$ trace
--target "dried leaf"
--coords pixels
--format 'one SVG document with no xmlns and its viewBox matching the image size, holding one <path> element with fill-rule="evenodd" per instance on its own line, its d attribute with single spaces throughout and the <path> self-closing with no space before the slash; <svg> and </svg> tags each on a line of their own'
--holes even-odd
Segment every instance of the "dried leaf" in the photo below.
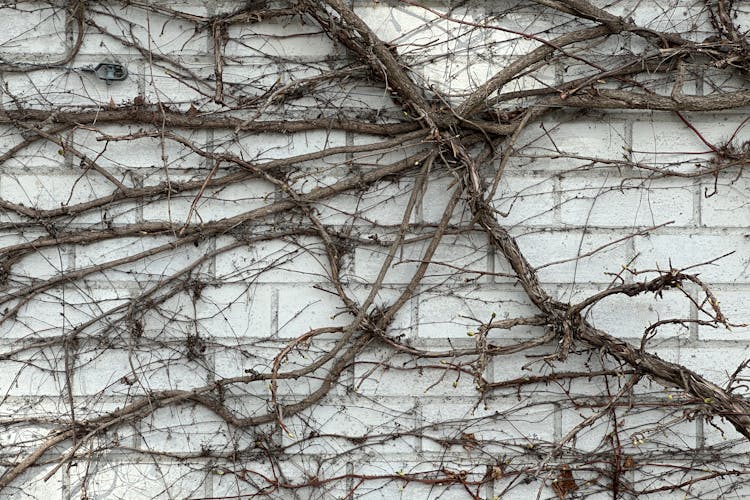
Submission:
<svg viewBox="0 0 750 500">
<path fill-rule="evenodd" d="M 501 467 L 497 466 L 493 466 L 491 471 L 491 475 L 492 479 L 497 480 L 501 479 L 504 475 L 504 473 Z"/>
<path fill-rule="evenodd" d="M 560 470 L 556 479 L 552 483 L 552 487 L 560 500 L 564 500 L 569 493 L 577 490 L 578 487 L 575 481 L 571 470 L 568 465 L 563 465 Z"/>
</svg>

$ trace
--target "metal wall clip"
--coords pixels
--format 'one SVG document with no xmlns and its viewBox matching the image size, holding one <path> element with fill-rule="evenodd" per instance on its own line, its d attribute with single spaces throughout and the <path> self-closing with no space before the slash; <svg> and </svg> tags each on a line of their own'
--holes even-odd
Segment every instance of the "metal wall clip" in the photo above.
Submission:
<svg viewBox="0 0 750 500">
<path fill-rule="evenodd" d="M 94 67 L 90 66 L 81 68 L 82 71 L 89 72 L 93 72 L 98 78 L 104 80 L 108 85 L 113 81 L 121 81 L 126 79 L 128 75 L 127 68 L 121 64 L 109 62 L 103 62 Z"/>
</svg>

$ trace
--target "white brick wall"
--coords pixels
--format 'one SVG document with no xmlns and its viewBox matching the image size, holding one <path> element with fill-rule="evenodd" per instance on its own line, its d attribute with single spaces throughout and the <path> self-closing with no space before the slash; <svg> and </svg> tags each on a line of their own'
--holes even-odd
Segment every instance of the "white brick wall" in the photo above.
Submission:
<svg viewBox="0 0 750 500">
<path fill-rule="evenodd" d="M 275 425 L 232 425 L 196 400 L 160 405 L 84 440 L 91 424 L 77 429 L 78 454 L 46 479 L 73 441 L 55 447 L 0 493 L 2 499 L 243 498 L 264 493 L 275 498 L 552 498 L 555 467 L 539 472 L 539 463 L 574 465 L 579 498 L 613 498 L 601 464 L 636 457 L 623 475 L 643 490 L 686 482 L 698 469 L 739 471 L 735 490 L 724 476 L 669 492 L 675 498 L 745 498 L 747 442 L 717 417 L 710 426 L 699 401 L 643 380 L 629 398 L 557 451 L 551 447 L 618 392 L 628 375 L 566 377 L 565 373 L 630 370 L 578 343 L 566 362 L 548 359 L 556 343 L 491 358 L 481 367 L 476 356 L 415 357 L 374 337 L 346 364 L 323 400 Z M 80 214 L 59 216 L 52 225 L 0 208 L 0 249 L 69 231 L 122 230 L 130 225 L 174 224 L 154 236 L 143 232 L 91 243 L 36 248 L 13 264 L 0 292 L 0 477 L 75 417 L 82 424 L 162 390 L 201 390 L 228 378 L 270 373 L 280 350 L 317 327 L 347 327 L 354 317 L 330 284 L 332 270 L 323 240 L 294 208 L 209 233 L 214 224 L 287 198 L 285 189 L 252 173 L 231 184 L 170 193 L 105 204 Z M 721 261 L 694 269 L 714 290 L 733 326 L 732 331 L 695 323 L 661 326 L 647 349 L 721 384 L 750 356 L 750 283 L 748 178 L 741 166 L 710 176 L 663 177 L 654 170 L 690 174 L 710 164 L 710 148 L 672 112 L 556 110 L 530 123 L 519 137 L 492 202 L 551 297 L 574 303 L 622 278 L 629 282 L 657 276 L 654 270 L 690 266 L 727 254 Z M 1 71 L 0 111 L 16 108 L 113 111 L 143 98 L 149 110 L 224 115 L 254 121 L 258 97 L 263 117 L 313 119 L 337 105 L 380 124 L 404 113 L 377 81 L 345 78 L 328 88 L 307 87 L 288 107 L 277 106 L 265 92 L 353 64 L 352 56 L 305 15 L 240 20 L 228 25 L 223 46 L 224 106 L 214 103 L 214 41 L 210 28 L 190 18 L 227 15 L 247 7 L 247 1 L 142 2 L 160 8 L 159 12 L 120 2 L 89 2 L 85 40 L 71 63 L 31 72 Z M 336 129 L 248 134 L 235 127 L 165 130 L 202 148 L 202 155 L 170 138 L 126 136 L 162 130 L 158 125 L 92 120 L 55 134 L 61 145 L 37 140 L 0 165 L 0 199 L 37 210 L 73 209 L 118 190 L 167 186 L 265 168 L 275 160 L 386 139 Z M 461 6 L 448 13 L 459 25 L 409 3 L 356 1 L 354 10 L 381 39 L 397 46 L 414 81 L 453 94 L 447 101 L 458 102 L 499 69 L 542 44 L 507 30 L 559 35 L 562 16 L 515 2 Z M 474 348 L 479 323 L 537 314 L 505 259 L 472 222 L 470 207 L 461 201 L 423 279 L 384 335 L 412 348 L 436 351 Z M 353 239 L 340 247 L 342 289 L 361 304 L 381 270 L 419 176 L 413 171 L 304 206 L 332 231 Z M 7 2 L 0 9 L 0 56 L 3 62 L 55 61 L 74 43 L 74 23 L 62 2 Z M 411 217 L 405 243 L 396 251 L 374 305 L 393 303 L 412 278 L 461 174 L 435 164 Z M 685 295 L 673 289 L 660 296 L 610 297 L 583 312 L 591 324 L 638 346 L 647 326 L 666 318 L 707 319 Z M 404 158 L 422 145 L 334 156 L 269 170 L 303 195 Z M 653 29 L 689 30 L 688 39 L 704 40 L 711 28 L 702 5 L 624 0 L 606 8 Z M 269 380 L 249 380 L 209 393 L 242 420 L 271 412 Z M 684 114 L 707 141 L 720 148 L 731 136 L 738 147 L 748 140 L 747 110 Z M 593 69 L 557 61 L 510 82 L 500 92 L 550 87 Z M 333 351 L 343 331 L 328 331 L 278 360 L 284 372 L 300 368 Z M 278 381 L 278 402 L 290 406 L 316 391 L 335 362 L 328 360 L 316 372 Z M 487 341 L 496 346 L 543 337 L 545 326 L 492 330 Z M 108 59 L 128 66 L 128 79 L 108 84 L 79 69 Z M 601 59 L 643 50 L 643 40 L 621 37 L 598 49 Z M 0 156 L 28 136 L 15 125 L 1 124 Z M 187 222 L 207 231 L 193 244 L 170 248 Z M 540 376 L 534 384 L 478 392 L 477 376 L 489 384 Z M 93 266 L 144 252 L 143 258 L 92 273 Z M 83 166 L 71 147 L 109 173 L 117 182 Z M 504 30 L 475 30 L 491 13 Z M 40 286 L 39 294 L 22 304 L 24 289 Z M 684 90 L 710 93 L 707 79 Z M 241 159 L 245 166 L 215 159 L 224 153 Z M 465 473 L 466 487 L 443 479 Z M 576 452 L 592 456 L 590 468 Z M 316 487 L 282 487 L 309 482 Z"/>
</svg>

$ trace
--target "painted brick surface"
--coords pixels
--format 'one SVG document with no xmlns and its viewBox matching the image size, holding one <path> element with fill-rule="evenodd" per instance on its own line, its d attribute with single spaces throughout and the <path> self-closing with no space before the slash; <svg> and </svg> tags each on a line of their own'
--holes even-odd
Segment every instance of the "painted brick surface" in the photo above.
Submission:
<svg viewBox="0 0 750 500">
<path fill-rule="evenodd" d="M 21 225 L 18 214 L 0 211 L 1 246 L 28 244 L 67 228 L 124 230 L 134 224 L 175 224 L 152 235 L 35 248 L 12 266 L 0 311 L 0 420 L 49 408 L 65 416 L 116 407 L 156 391 L 200 390 L 224 378 L 269 374 L 276 364 L 291 370 L 335 351 L 354 315 L 328 281 L 333 271 L 325 243 L 314 230 L 293 238 L 282 234 L 298 227 L 303 217 L 285 219 L 292 207 L 269 215 L 260 210 L 288 194 L 266 174 L 279 168 L 300 197 L 405 158 L 415 147 L 310 158 L 325 148 L 367 145 L 385 138 L 336 130 L 243 134 L 240 127 L 191 131 L 172 126 L 160 137 L 123 122 L 66 130 L 55 143 L 33 144 L 0 166 L 0 198 L 41 212 L 74 207 L 125 189 L 176 187 L 166 200 L 143 194 L 138 202 L 73 215 L 45 233 Z M 451 230 L 428 264 L 425 275 L 383 336 L 403 353 L 373 342 L 363 346 L 344 368 L 324 402 L 285 420 L 286 432 L 276 429 L 269 445 L 253 426 L 229 426 L 208 410 L 191 403 L 157 410 L 134 428 L 113 430 L 99 446 L 118 443 L 118 450 L 53 471 L 48 462 L 17 479 L 8 494 L 11 499 L 244 498 L 255 473 L 317 480 L 342 474 L 384 475 L 356 490 L 359 498 L 467 498 L 466 491 L 439 484 L 407 484 L 398 477 L 426 470 L 464 470 L 469 478 L 482 479 L 493 460 L 518 461 L 553 453 L 539 443 L 557 440 L 599 410 L 607 394 L 597 379 L 541 380 L 523 397 L 511 388 L 483 398 L 480 384 L 550 374 L 554 344 L 496 358 L 481 367 L 471 356 L 457 356 L 448 362 L 410 357 L 407 349 L 472 349 L 480 323 L 537 314 L 507 262 L 471 224 L 471 209 L 460 203 L 450 218 Z M 654 351 L 723 385 L 750 354 L 749 185 L 743 164 L 712 177 L 663 177 L 653 173 L 710 171 L 711 146 L 747 148 L 746 114 L 733 111 L 686 115 L 696 130 L 667 112 L 559 111 L 532 122 L 522 133 L 491 201 L 550 294 L 571 302 L 615 284 L 653 279 L 656 270 L 694 266 L 701 279 L 712 285 L 734 328 L 722 331 L 703 324 L 668 324 L 655 331 Z M 147 60 L 141 47 L 178 60 L 207 83 L 215 68 L 214 40 L 210 30 L 196 31 L 190 21 L 111 2 L 96 2 L 80 52 L 66 67 L 0 74 L 3 106 L 86 108 L 102 112 L 143 99 L 164 111 L 212 110 L 212 86 L 194 86 L 162 61 Z M 460 34 L 494 8 L 509 8 L 505 27 L 481 39 L 482 53 L 461 39 L 430 44 L 445 34 L 449 21 L 407 3 L 357 2 L 354 10 L 380 38 L 399 48 L 411 44 L 414 78 L 457 93 L 469 91 L 540 43 L 512 31 L 546 32 L 560 18 L 512 7 L 513 2 L 455 8 L 450 15 L 463 21 Z M 348 63 L 346 50 L 301 15 L 231 24 L 223 51 L 227 107 L 281 89 Z M 328 200 L 298 203 L 323 224 L 358 239 L 357 245 L 337 248 L 344 293 L 362 303 L 380 273 L 419 176 L 413 172 L 396 183 L 387 179 Z M 701 414 L 683 414 L 676 401 L 671 407 L 640 412 L 619 408 L 568 445 L 592 453 L 604 452 L 617 430 L 625 453 L 688 452 L 730 440 L 742 454 L 748 447 L 724 421 L 709 425 Z M 462 173 L 431 171 L 407 221 L 413 229 L 394 256 L 368 315 L 398 298 L 413 277 Z M 66 11 L 39 1 L 1 7 L 0 54 L 17 59 L 30 54 L 42 61 L 58 59 L 72 44 Z M 584 311 L 594 326 L 637 345 L 648 326 L 664 318 L 702 319 L 706 315 L 677 289 L 657 297 L 611 297 Z M 610 10 L 654 29 L 689 29 L 697 41 L 711 28 L 698 5 L 624 1 Z M 386 115 L 398 108 L 383 87 L 344 83 L 330 93 L 330 105 Z M 269 412 L 269 380 L 248 380 L 223 394 L 241 420 Z M 505 494 L 513 480 L 500 474 L 481 488 L 477 498 L 555 498 L 551 487 L 532 478 Z M 181 0 L 155 3 L 193 16 L 229 15 L 246 2 Z M 169 243 L 188 221 L 201 227 L 253 211 L 258 214 L 174 250 Z M 320 388 L 320 377 L 303 375 L 278 382 L 280 404 L 293 405 Z M 49 429 L 42 423 L 24 433 L 0 432 L 0 460 L 17 460 L 25 439 L 41 441 Z M 567 69 L 559 66 L 511 81 L 501 92 L 553 86 Z M 126 81 L 106 83 L 80 69 L 113 57 L 129 67 Z M 211 154 L 233 154 L 243 165 L 220 175 L 247 175 L 233 184 L 200 186 L 220 164 Z M 564 371 L 622 370 L 579 348 L 564 365 Z M 62 279 L 28 304 L 14 295 L 21 287 L 60 277 L 64 270 L 81 274 L 74 284 Z M 346 498 L 354 483 L 322 482 L 317 490 L 300 489 L 297 498 Z M 489 343 L 540 338 L 548 331 L 542 326 L 490 331 Z M 303 345 L 310 350 L 278 354 L 314 328 L 336 327 Z M 0 126 L 0 155 L 25 137 L 16 130 Z M 177 273 L 188 284 L 171 294 L 151 289 Z M 673 398 L 664 388 L 638 385 L 635 398 Z M 263 450 L 272 444 L 284 457 L 277 471 L 263 461 Z M 638 43 L 623 37 L 601 55 L 637 49 Z M 559 394 L 585 395 L 590 407 L 561 404 Z M 41 342 L 33 355 L 10 356 L 15 345 Z M 106 328 L 89 338 L 86 323 L 103 319 Z M 661 470 L 646 467 L 629 473 L 657 480 Z M 275 230 L 280 237 L 257 242 L 258 228 Z M 111 178 L 85 167 L 85 160 L 94 160 Z M 109 270 L 96 267 L 111 258 L 123 261 Z M 65 379 L 66 359 L 76 368 L 71 380 Z M 210 154 L 199 154 L 184 143 L 190 140 Z M 151 450 L 158 458 L 147 458 L 136 448 Z M 193 182 L 199 186 L 178 192 L 178 186 Z M 571 65 L 570 74 L 592 71 Z M 326 360 L 323 371 L 337 369 Z"/>
</svg>

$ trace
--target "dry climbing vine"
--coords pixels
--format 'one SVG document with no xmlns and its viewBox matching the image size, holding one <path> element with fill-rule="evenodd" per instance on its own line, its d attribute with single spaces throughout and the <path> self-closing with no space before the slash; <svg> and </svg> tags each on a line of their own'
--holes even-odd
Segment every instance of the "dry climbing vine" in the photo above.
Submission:
<svg viewBox="0 0 750 500">
<path fill-rule="evenodd" d="M 726 316 L 712 285 L 746 283 L 742 244 L 709 248 L 703 259 L 669 241 L 701 225 L 693 217 L 696 196 L 706 208 L 743 183 L 749 152 L 743 112 L 750 103 L 746 5 L 728 0 L 682 3 L 556 1 L 440 4 L 324 1 L 270 2 L 3 2 L 9 24 L 0 51 L 3 90 L 0 114 L 0 246 L 1 493 L 37 498 L 56 488 L 72 498 L 357 498 L 364 496 L 511 498 L 632 497 L 670 492 L 704 499 L 747 495 L 750 410 L 744 361 L 725 366 L 724 380 L 691 368 L 678 354 L 709 348 L 713 329 L 741 331 L 741 320 Z M 678 209 L 687 189 L 690 215 L 670 221 Z"/>
</svg>

